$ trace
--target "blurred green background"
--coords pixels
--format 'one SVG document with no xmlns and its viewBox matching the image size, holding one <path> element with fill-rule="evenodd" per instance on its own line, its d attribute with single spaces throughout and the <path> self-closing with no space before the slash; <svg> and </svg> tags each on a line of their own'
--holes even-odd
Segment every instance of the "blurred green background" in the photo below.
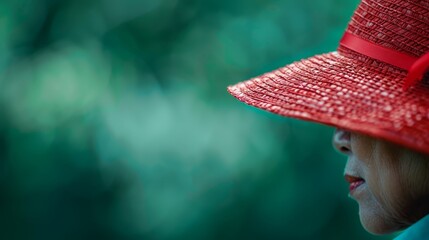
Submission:
<svg viewBox="0 0 429 240">
<path fill-rule="evenodd" d="M 374 237 L 364 231 L 359 223 L 356 203 L 347 198 L 348 190 L 342 175 L 345 159 L 331 148 L 332 128 L 280 117 L 246 106 L 227 94 L 227 86 L 308 56 L 334 50 L 359 0 L 205 0 L 37 0 L 1 0 L 0 5 L 0 239 L 191 239 L 389 239 L 384 237 Z"/>
</svg>

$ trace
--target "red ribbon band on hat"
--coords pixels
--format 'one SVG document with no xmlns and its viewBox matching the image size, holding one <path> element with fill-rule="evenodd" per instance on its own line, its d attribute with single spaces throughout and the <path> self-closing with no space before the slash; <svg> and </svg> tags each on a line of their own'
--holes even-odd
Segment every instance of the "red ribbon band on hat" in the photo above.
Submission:
<svg viewBox="0 0 429 240">
<path fill-rule="evenodd" d="M 408 75 L 405 79 L 403 87 L 405 91 L 411 86 L 415 84 L 422 79 L 425 73 L 429 68 L 429 53 L 424 54 L 419 58 L 388 48 L 384 47 L 368 41 L 346 31 L 340 41 L 340 45 L 349 49 L 367 56 L 380 61 L 390 64 L 397 67 L 408 71 Z"/>
</svg>

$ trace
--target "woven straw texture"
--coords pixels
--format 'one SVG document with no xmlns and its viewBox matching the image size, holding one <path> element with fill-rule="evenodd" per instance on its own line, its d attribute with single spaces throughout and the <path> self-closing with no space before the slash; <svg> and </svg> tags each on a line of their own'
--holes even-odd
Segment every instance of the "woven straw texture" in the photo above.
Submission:
<svg viewBox="0 0 429 240">
<path fill-rule="evenodd" d="M 253 106 L 284 116 L 318 122 L 366 134 L 383 139 L 429 154 L 429 92 L 428 73 L 422 82 L 406 91 L 402 89 L 407 72 L 403 70 L 340 46 L 336 51 L 296 62 L 266 74 L 235 85 L 228 87 L 228 91 L 239 100 Z M 429 0 L 420 1 L 416 0 L 363 0 L 355 12 L 346 30 L 368 41 L 417 57 L 429 52 Z"/>
</svg>

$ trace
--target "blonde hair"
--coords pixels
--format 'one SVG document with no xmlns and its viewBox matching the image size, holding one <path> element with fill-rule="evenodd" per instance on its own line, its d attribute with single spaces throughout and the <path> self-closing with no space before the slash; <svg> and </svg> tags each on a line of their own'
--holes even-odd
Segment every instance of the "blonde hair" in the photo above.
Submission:
<svg viewBox="0 0 429 240">
<path fill-rule="evenodd" d="M 387 174 L 395 174 L 389 178 L 397 178 L 398 181 L 382 183 L 380 184 L 388 191 L 377 191 L 381 194 L 378 197 L 384 209 L 391 214 L 390 220 L 401 229 L 408 227 L 429 213 L 429 156 L 385 141 L 380 141 L 379 144 L 383 144 L 379 149 L 394 155 L 382 157 L 372 166 L 379 168 Z M 379 176 L 379 181 L 382 181 L 383 176 Z M 385 151 L 387 147 L 391 151 Z M 392 195 L 392 191 L 396 193 Z"/>
</svg>

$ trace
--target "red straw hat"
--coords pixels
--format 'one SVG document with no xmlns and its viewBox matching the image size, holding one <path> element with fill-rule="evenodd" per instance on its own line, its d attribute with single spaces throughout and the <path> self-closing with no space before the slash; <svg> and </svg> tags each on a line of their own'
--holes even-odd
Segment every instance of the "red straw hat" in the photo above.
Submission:
<svg viewBox="0 0 429 240">
<path fill-rule="evenodd" d="M 354 14 L 336 51 L 299 61 L 247 81 L 228 87 L 228 91 L 239 100 L 247 104 L 284 116 L 318 122 L 374 136 L 429 154 L 429 76 L 427 72 L 429 65 L 429 0 L 362 0 Z"/>
</svg>

